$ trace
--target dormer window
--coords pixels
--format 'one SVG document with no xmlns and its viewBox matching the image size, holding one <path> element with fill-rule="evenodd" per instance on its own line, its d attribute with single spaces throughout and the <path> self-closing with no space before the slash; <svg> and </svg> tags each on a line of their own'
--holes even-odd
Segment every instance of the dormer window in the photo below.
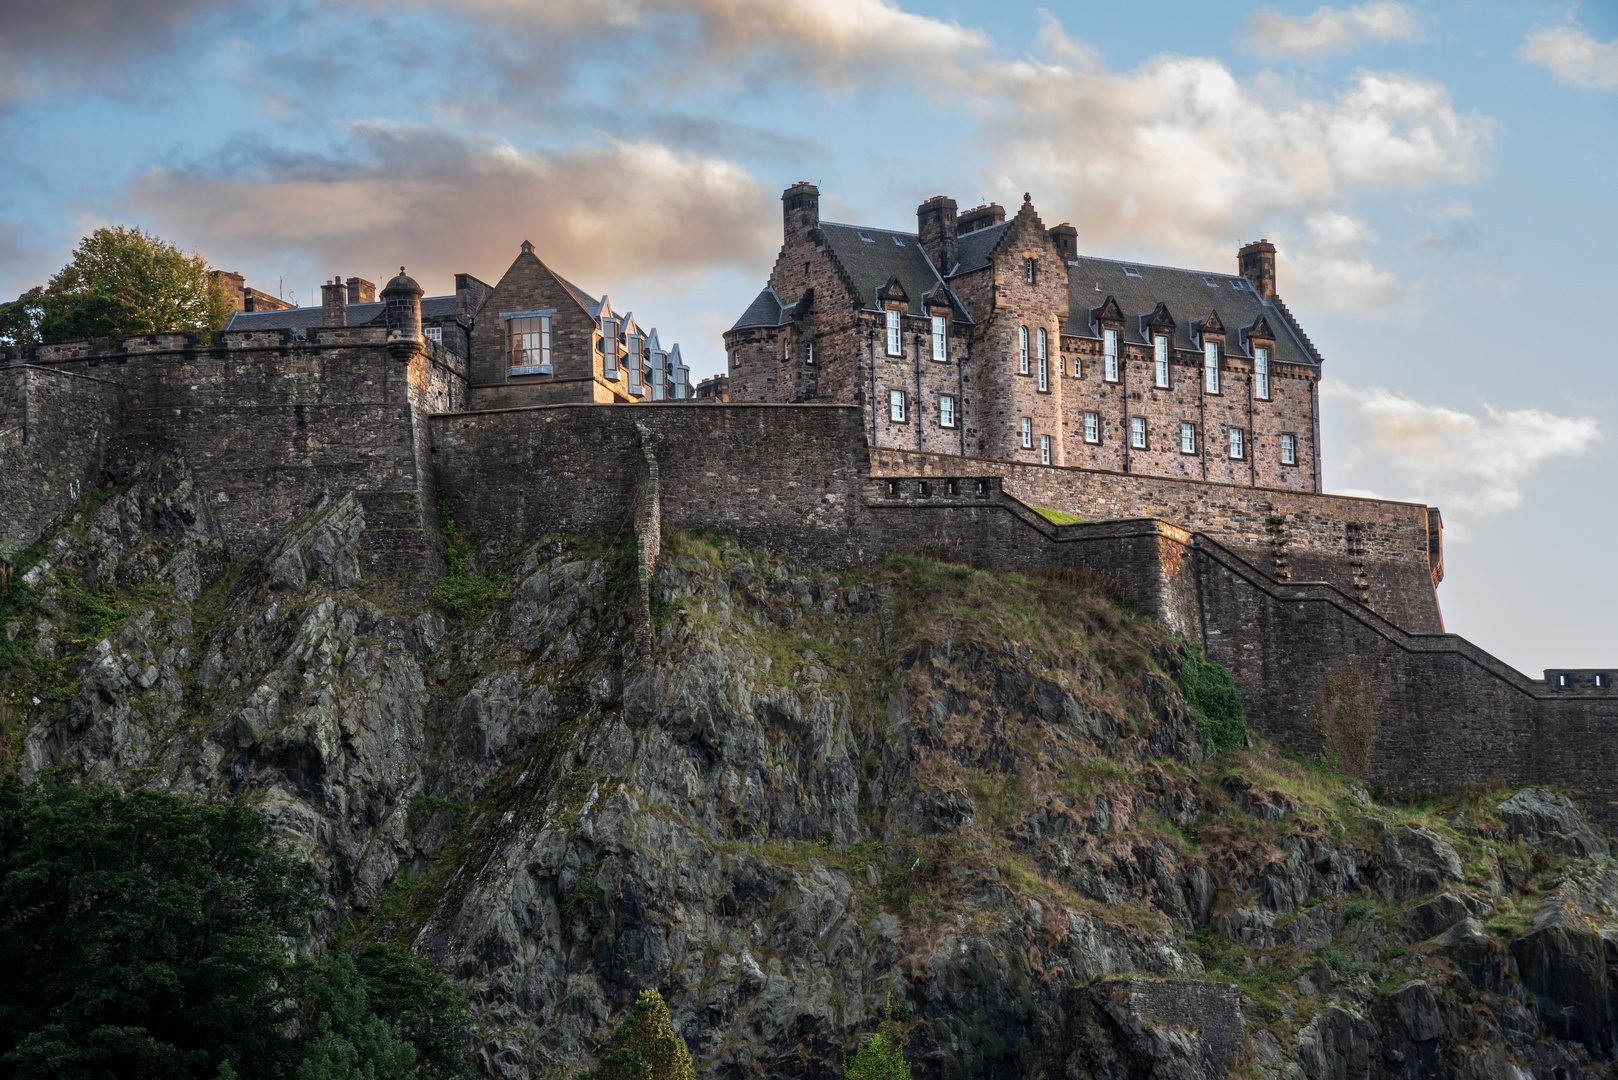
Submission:
<svg viewBox="0 0 1618 1080">
<path fill-rule="evenodd" d="M 551 315 L 543 314 L 511 317 L 506 318 L 507 335 L 508 375 L 553 374 Z"/>
<path fill-rule="evenodd" d="M 886 353 L 890 356 L 902 356 L 901 341 L 901 319 L 900 312 L 888 309 L 885 313 L 886 325 Z"/>
<path fill-rule="evenodd" d="M 1019 357 L 1018 370 L 1019 374 L 1026 375 L 1030 373 L 1029 354 L 1029 339 L 1028 328 L 1019 326 Z"/>
<path fill-rule="evenodd" d="M 1254 392 L 1256 397 L 1267 400 L 1270 396 L 1269 373 L 1269 350 L 1264 347 L 1254 347 Z"/>
<path fill-rule="evenodd" d="M 1154 335 L 1155 386 L 1159 388 L 1168 388 L 1170 372 L 1169 353 L 1169 340 L 1167 335 Z"/>
<path fill-rule="evenodd" d="M 935 361 L 943 362 L 947 360 L 947 325 L 945 316 L 933 315 L 931 320 L 932 356 Z"/>
<path fill-rule="evenodd" d="M 1118 331 L 1114 329 L 1103 330 L 1104 378 L 1107 382 L 1119 382 L 1118 353 Z"/>
<path fill-rule="evenodd" d="M 1049 390 L 1048 369 L 1048 331 L 1044 328 L 1038 328 L 1037 333 L 1037 343 L 1038 389 L 1043 392 Z"/>
<path fill-rule="evenodd" d="M 602 320 L 602 341 L 603 369 L 604 377 L 608 379 L 616 379 L 618 374 L 617 365 L 617 321 L 611 318 Z"/>
<path fill-rule="evenodd" d="M 1207 393 L 1218 394 L 1220 389 L 1219 352 L 1217 342 L 1207 341 L 1204 345 L 1205 367 L 1205 389 Z"/>
<path fill-rule="evenodd" d="M 628 380 L 628 392 L 632 394 L 638 394 L 642 392 L 641 378 L 642 374 L 642 338 L 637 334 L 626 335 L 627 355 L 626 361 Z"/>
</svg>

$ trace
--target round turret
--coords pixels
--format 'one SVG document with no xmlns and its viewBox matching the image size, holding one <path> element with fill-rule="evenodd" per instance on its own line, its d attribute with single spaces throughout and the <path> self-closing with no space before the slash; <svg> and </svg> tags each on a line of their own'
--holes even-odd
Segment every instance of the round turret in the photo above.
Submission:
<svg viewBox="0 0 1618 1080">
<path fill-rule="evenodd" d="M 401 266 L 399 275 L 388 282 L 380 295 L 385 307 L 385 318 L 389 341 L 396 340 L 418 343 L 422 340 L 420 299 L 424 292 L 417 283 L 405 273 L 405 268 Z"/>
</svg>

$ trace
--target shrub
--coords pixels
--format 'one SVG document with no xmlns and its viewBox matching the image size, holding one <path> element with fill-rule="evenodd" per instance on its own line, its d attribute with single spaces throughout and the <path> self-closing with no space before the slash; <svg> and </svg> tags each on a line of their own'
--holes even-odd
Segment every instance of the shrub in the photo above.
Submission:
<svg viewBox="0 0 1618 1080">
<path fill-rule="evenodd" d="M 1181 680 L 1187 703 L 1197 727 L 1212 752 L 1219 753 L 1245 745 L 1246 733 L 1239 696 L 1230 673 L 1220 665 L 1205 658 L 1199 649 L 1191 648 L 1181 667 Z"/>
<path fill-rule="evenodd" d="M 845 1080 L 911 1080 L 911 1068 L 904 1056 L 902 1047 L 892 1033 L 885 1031 L 878 1031 L 855 1054 L 845 1058 Z"/>
<path fill-rule="evenodd" d="M 673 1029 L 667 1006 L 657 989 L 643 989 L 629 1013 L 614 1032 L 610 1047 L 603 1055 L 599 1066 L 591 1075 L 591 1080 L 694 1080 L 695 1069 L 686 1044 Z"/>
</svg>

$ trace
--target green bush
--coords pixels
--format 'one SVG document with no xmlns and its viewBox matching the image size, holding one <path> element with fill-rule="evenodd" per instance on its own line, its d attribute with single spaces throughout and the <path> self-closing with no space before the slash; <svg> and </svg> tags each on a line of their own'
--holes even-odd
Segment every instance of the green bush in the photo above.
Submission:
<svg viewBox="0 0 1618 1080">
<path fill-rule="evenodd" d="M 695 1068 L 685 1042 L 673 1029 L 667 1006 L 657 989 L 643 989 L 629 1013 L 614 1032 L 610 1047 L 602 1056 L 599 1067 L 591 1074 L 592 1080 L 694 1080 Z"/>
<path fill-rule="evenodd" d="M 856 1053 L 845 1058 L 845 1080 L 911 1080 L 911 1068 L 904 1055 L 902 1046 L 890 1031 L 878 1031 Z"/>
<path fill-rule="evenodd" d="M 454 520 L 448 500 L 438 499 L 438 509 L 445 546 L 444 552 L 448 573 L 431 587 L 431 596 L 438 605 L 454 617 L 469 621 L 480 619 L 508 595 L 509 582 L 504 575 L 474 572 L 475 544 L 472 536 L 459 530 Z"/>
<path fill-rule="evenodd" d="M 1222 753 L 1245 745 L 1246 733 L 1239 696 L 1230 673 L 1220 665 L 1205 658 L 1199 649 L 1191 648 L 1182 664 L 1181 678 L 1184 694 L 1195 723 L 1212 753 Z"/>
</svg>

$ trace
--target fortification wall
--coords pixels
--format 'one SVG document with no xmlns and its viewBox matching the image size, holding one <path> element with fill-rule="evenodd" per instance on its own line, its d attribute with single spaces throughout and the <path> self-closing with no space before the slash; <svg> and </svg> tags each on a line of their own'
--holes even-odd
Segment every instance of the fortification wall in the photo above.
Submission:
<svg viewBox="0 0 1618 1080">
<path fill-rule="evenodd" d="M 1215 538 L 1279 581 L 1327 581 L 1409 630 L 1439 632 L 1443 627 L 1435 590 L 1435 562 L 1442 555 L 1435 535 L 1430 534 L 1428 507 L 1417 504 L 1116 473 L 1111 471 L 1036 465 L 883 449 L 871 452 L 874 476 L 1000 476 L 1008 493 L 1029 504 L 1065 511 L 1091 521 L 1153 517 L 1183 523 Z"/>
<path fill-rule="evenodd" d="M 37 366 L 14 364 L 0 367 L 0 558 L 10 559 L 27 547 L 62 516 L 97 481 L 118 431 L 122 405 L 120 387 L 112 381 Z"/>
</svg>

